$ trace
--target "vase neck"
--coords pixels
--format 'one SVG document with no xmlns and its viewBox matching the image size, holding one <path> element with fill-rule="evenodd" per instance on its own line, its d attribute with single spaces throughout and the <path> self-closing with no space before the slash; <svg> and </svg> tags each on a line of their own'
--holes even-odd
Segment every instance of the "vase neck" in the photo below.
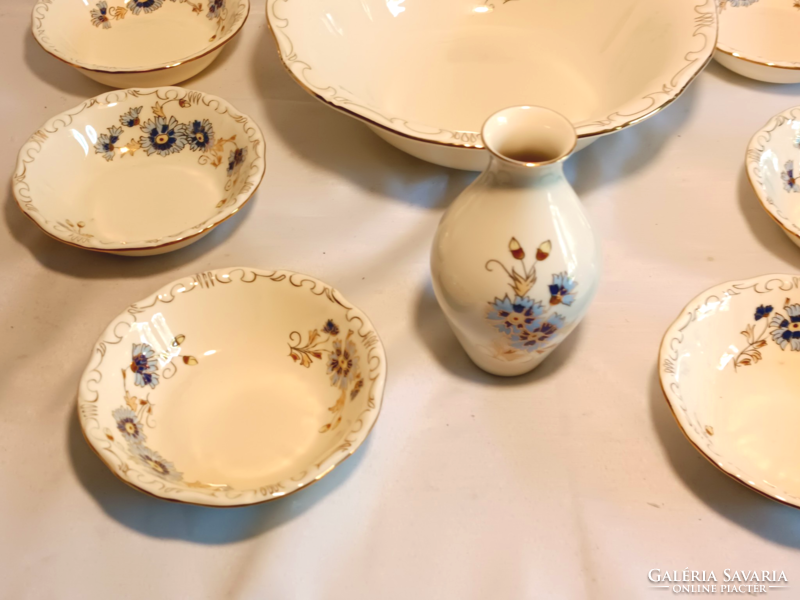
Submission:
<svg viewBox="0 0 800 600">
<path fill-rule="evenodd" d="M 563 166 L 562 162 L 536 166 L 522 166 L 505 161 L 491 155 L 488 167 L 485 172 L 497 185 L 516 187 L 524 187 L 548 185 L 564 179 Z"/>
</svg>

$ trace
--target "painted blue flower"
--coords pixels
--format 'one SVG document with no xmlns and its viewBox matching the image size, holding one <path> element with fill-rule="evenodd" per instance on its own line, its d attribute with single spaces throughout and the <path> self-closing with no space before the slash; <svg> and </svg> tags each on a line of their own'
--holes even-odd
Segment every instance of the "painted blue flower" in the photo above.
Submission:
<svg viewBox="0 0 800 600">
<path fill-rule="evenodd" d="M 132 361 L 130 367 L 131 371 L 135 374 L 135 385 L 142 387 L 149 386 L 154 389 L 160 380 L 156 372 L 158 369 L 158 362 L 153 349 L 149 344 L 133 344 L 132 355 Z"/>
<path fill-rule="evenodd" d="M 128 111 L 122 115 L 121 114 L 120 120 L 121 124 L 126 127 L 135 127 L 140 125 L 140 114 L 143 108 L 144 107 L 133 107 Z"/>
<path fill-rule="evenodd" d="M 147 134 L 140 138 L 141 145 L 148 155 L 157 154 L 161 156 L 167 156 L 181 151 L 187 143 L 186 125 L 179 123 L 175 117 L 169 117 L 169 120 L 163 117 L 156 117 L 145 122 L 141 129 Z"/>
<path fill-rule="evenodd" d="M 784 350 L 790 345 L 792 351 L 800 351 L 800 304 L 795 304 L 786 307 L 788 317 L 786 318 L 779 313 L 775 313 L 770 324 L 774 329 L 771 334 L 775 342 Z"/>
<path fill-rule="evenodd" d="M 163 4 L 163 0 L 129 0 L 127 4 L 127 9 L 135 15 L 139 15 L 142 11 L 146 14 L 150 13 L 160 8 Z"/>
<path fill-rule="evenodd" d="M 789 160 L 785 163 L 784 170 L 781 174 L 781 178 L 783 182 L 785 191 L 790 192 L 800 192 L 800 187 L 794 173 L 794 167 L 793 160 Z"/>
<path fill-rule="evenodd" d="M 573 278 L 568 277 L 566 271 L 553 276 L 553 282 L 549 287 L 549 291 L 551 295 L 550 304 L 553 305 L 563 304 L 567 306 L 571 306 L 575 298 L 573 291 L 577 284 Z"/>
<path fill-rule="evenodd" d="M 111 28 L 111 25 L 108 13 L 108 6 L 106 1 L 104 0 L 98 2 L 95 8 L 90 11 L 92 25 L 106 29 Z"/>
<path fill-rule="evenodd" d="M 223 10 L 225 6 L 225 0 L 209 0 L 209 6 L 207 16 L 207 18 L 212 20 L 220 18 Z"/>
<path fill-rule="evenodd" d="M 492 321 L 494 326 L 503 333 L 512 334 L 526 328 L 534 327 L 539 316 L 544 312 L 542 304 L 527 297 L 515 296 L 513 302 L 507 295 L 502 298 L 495 298 L 494 302 L 490 304 L 490 308 L 487 318 Z"/>
<path fill-rule="evenodd" d="M 245 160 L 247 152 L 247 148 L 237 148 L 231 151 L 229 158 L 229 162 L 227 172 L 229 176 L 243 164 Z"/>
<path fill-rule="evenodd" d="M 101 154 L 108 161 L 112 161 L 115 155 L 116 145 L 124 131 L 120 128 L 116 127 L 110 127 L 107 134 L 100 134 L 94 146 L 96 153 Z"/>
<path fill-rule="evenodd" d="M 134 411 L 127 407 L 121 407 L 111 412 L 114 418 L 118 429 L 126 440 L 131 443 L 140 443 L 146 440 L 146 436 L 144 430 L 137 417 Z"/>
<path fill-rule="evenodd" d="M 214 135 L 213 127 L 210 121 L 205 119 L 201 121 L 197 120 L 188 123 L 187 130 L 189 144 L 192 151 L 200 151 L 205 152 L 213 145 Z"/>
<path fill-rule="evenodd" d="M 340 340 L 333 341 L 333 349 L 330 354 L 327 373 L 330 373 L 332 385 L 336 386 L 345 391 L 349 386 L 352 380 L 358 371 L 359 361 L 354 343 L 349 339 L 344 343 Z"/>
<path fill-rule="evenodd" d="M 729 5 L 734 8 L 739 7 L 747 7 L 759 1 L 760 0 L 727 0 Z"/>
<path fill-rule="evenodd" d="M 331 318 L 325 324 L 322 331 L 331 335 L 335 336 L 339 334 L 339 328 Z"/>
<path fill-rule="evenodd" d="M 564 317 L 554 313 L 546 319 L 542 321 L 537 321 L 535 328 L 529 329 L 524 329 L 512 335 L 512 341 L 511 345 L 516 348 L 530 352 L 546 346 L 563 326 L 565 322 Z"/>
<path fill-rule="evenodd" d="M 141 444 L 133 444 L 130 448 L 138 461 L 146 467 L 151 473 L 169 481 L 176 482 L 181 481 L 183 477 L 182 473 L 178 472 L 172 463 L 163 458 L 159 453 Z"/>
<path fill-rule="evenodd" d="M 755 321 L 759 321 L 759 320 L 768 316 L 773 311 L 773 307 L 770 305 L 764 306 L 766 305 L 761 305 L 756 309 L 755 314 Z"/>
</svg>

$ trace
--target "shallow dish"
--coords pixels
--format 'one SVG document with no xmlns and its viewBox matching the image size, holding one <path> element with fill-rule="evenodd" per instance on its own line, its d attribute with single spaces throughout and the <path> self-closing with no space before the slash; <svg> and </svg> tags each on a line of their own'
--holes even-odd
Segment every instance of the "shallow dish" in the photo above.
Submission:
<svg viewBox="0 0 800 600">
<path fill-rule="evenodd" d="M 800 246 L 800 107 L 794 107 L 775 116 L 766 125 L 754 135 L 748 146 L 746 157 L 746 171 L 751 184 L 762 206 L 794 243 Z"/>
<path fill-rule="evenodd" d="M 386 374 L 386 361 L 382 344 L 367 317 L 332 288 L 314 278 L 286 271 L 263 271 L 247 268 L 234 268 L 200 273 L 171 283 L 149 297 L 133 305 L 111 322 L 97 343 L 80 383 L 78 404 L 81 427 L 90 446 L 119 478 L 142 491 L 169 500 L 213 506 L 234 506 L 264 502 L 290 494 L 322 478 L 360 446 L 375 423 L 380 410 Z"/>
<path fill-rule="evenodd" d="M 800 4 L 794 0 L 720 0 L 720 30 L 715 59 L 726 68 L 751 79 L 774 83 L 800 83 L 800 47 L 797 43 L 797 31 L 800 26 Z"/>
<path fill-rule="evenodd" d="M 717 37 L 716 0 L 616 0 L 612 1 L 500 0 L 367 0 L 343 3 L 331 0 L 267 0 L 267 17 L 285 67 L 304 89 L 329 105 L 366 122 L 379 135 L 402 150 L 430 162 L 470 170 L 484 169 L 488 159 L 479 132 L 484 120 L 505 107 L 530 104 L 554 109 L 568 117 L 577 129 L 580 149 L 600 136 L 614 132 L 648 118 L 677 98 L 712 57 Z"/>
<path fill-rule="evenodd" d="M 97 251 L 134 256 L 150 255 L 176 250 L 200 239 L 218 224 L 237 213 L 252 196 L 263 178 L 265 168 L 263 135 L 255 123 L 218 97 L 179 88 L 168 88 L 120 90 L 101 95 L 51 119 L 35 133 L 20 151 L 12 188 L 20 209 L 47 234 L 68 244 Z"/>
<path fill-rule="evenodd" d="M 226 43 L 240 31 L 249 13 L 249 0 L 37 0 L 32 13 L 32 29 L 34 37 L 44 50 L 98 82 L 117 88 L 173 85 L 192 77 L 207 67 L 219 54 Z"/>
<path fill-rule="evenodd" d="M 696 448 L 717 467 L 747 487 L 785 504 L 800 507 L 800 439 L 795 432 L 800 416 L 797 382 L 800 371 L 800 277 L 789 275 L 767 275 L 742 282 L 730 282 L 713 287 L 692 300 L 664 335 L 659 356 L 659 377 L 667 400 L 681 429 Z"/>
</svg>

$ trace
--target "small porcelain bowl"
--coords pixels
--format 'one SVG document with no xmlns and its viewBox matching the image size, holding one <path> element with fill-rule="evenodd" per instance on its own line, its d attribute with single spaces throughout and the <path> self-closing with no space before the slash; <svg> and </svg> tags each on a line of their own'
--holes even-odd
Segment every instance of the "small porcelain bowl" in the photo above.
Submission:
<svg viewBox="0 0 800 600">
<path fill-rule="evenodd" d="M 692 300 L 664 335 L 659 356 L 659 376 L 665 396 L 681 429 L 696 448 L 717 467 L 747 487 L 785 504 L 800 508 L 800 438 L 797 434 L 797 424 L 800 420 L 800 406 L 797 383 L 800 370 L 800 277 L 789 275 L 767 275 L 742 282 L 730 282 L 713 287 Z"/>
<path fill-rule="evenodd" d="M 800 83 L 800 47 L 797 43 L 797 31 L 800 26 L 800 3 L 793 0 L 720 0 L 720 29 L 715 58 L 723 66 L 748 78 L 771 83 Z"/>
<path fill-rule="evenodd" d="M 120 90 L 101 95 L 51 119 L 36 131 L 20 151 L 12 188 L 20 209 L 47 234 L 67 244 L 91 250 L 133 256 L 153 255 L 179 249 L 200 239 L 218 224 L 237 213 L 252 196 L 263 178 L 265 167 L 263 135 L 256 124 L 219 97 L 168 86 L 164 88 Z"/>
<path fill-rule="evenodd" d="M 38 0 L 32 12 L 32 30 L 35 38 L 45 51 L 76 68 L 88 77 L 111 87 L 151 87 L 173 85 L 194 76 L 204 69 L 218 56 L 224 45 L 240 31 L 249 13 L 249 0 Z"/>
<path fill-rule="evenodd" d="M 754 135 L 749 144 L 746 156 L 746 171 L 751 184 L 763 207 L 794 243 L 800 246 L 800 107 L 794 107 L 775 116 L 759 131 Z"/>
<path fill-rule="evenodd" d="M 233 268 L 200 273 L 174 282 L 128 308 L 111 322 L 97 343 L 80 383 L 78 405 L 80 421 L 87 442 L 114 474 L 137 489 L 163 499 L 212 506 L 238 506 L 263 502 L 286 496 L 322 478 L 359 448 L 374 425 L 380 411 L 386 374 L 386 360 L 382 344 L 368 318 L 331 287 L 311 277 L 286 271 L 263 271 L 247 268 Z"/>
</svg>

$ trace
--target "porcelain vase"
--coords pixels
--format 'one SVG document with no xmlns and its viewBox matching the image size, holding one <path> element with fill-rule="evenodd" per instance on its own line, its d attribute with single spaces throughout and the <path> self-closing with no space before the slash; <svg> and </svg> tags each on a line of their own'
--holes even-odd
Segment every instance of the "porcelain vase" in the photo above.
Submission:
<svg viewBox="0 0 800 600">
<path fill-rule="evenodd" d="M 433 285 L 438 301 L 457 338 L 472 360 L 485 371 L 502 376 L 522 375 L 534 369 L 571 333 L 585 315 L 596 293 L 601 267 L 601 257 L 595 235 L 578 198 L 563 174 L 563 163 L 574 150 L 578 139 L 571 122 L 557 112 L 539 107 L 524 106 L 505 109 L 488 118 L 482 130 L 483 140 L 492 157 L 487 168 L 452 204 L 441 220 L 433 244 L 431 262 Z"/>
</svg>

